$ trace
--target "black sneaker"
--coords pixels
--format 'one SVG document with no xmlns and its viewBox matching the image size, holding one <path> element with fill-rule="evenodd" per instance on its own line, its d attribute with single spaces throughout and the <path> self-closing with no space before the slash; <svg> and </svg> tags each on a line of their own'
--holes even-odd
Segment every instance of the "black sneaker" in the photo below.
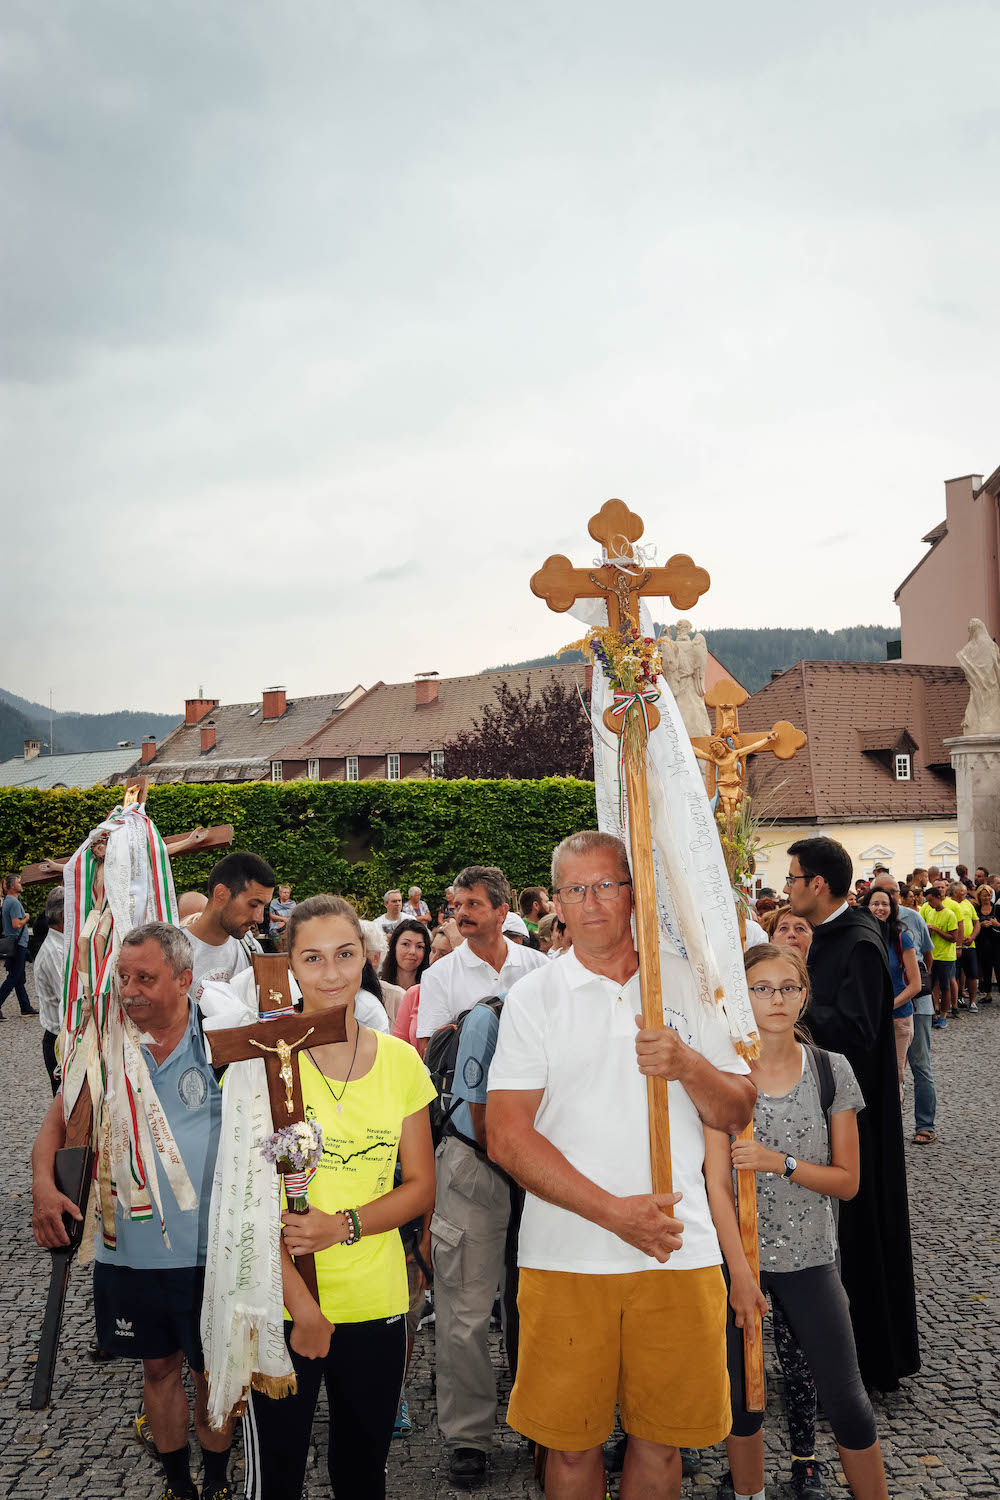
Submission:
<svg viewBox="0 0 1000 1500">
<path fill-rule="evenodd" d="M 457 1447 L 451 1454 L 449 1461 L 449 1477 L 456 1484 L 467 1487 L 475 1487 L 482 1483 L 486 1476 L 487 1457 L 482 1450 L 465 1447 Z"/>
<path fill-rule="evenodd" d="M 717 1500 L 734 1500 L 735 1492 L 731 1472 L 727 1470 L 720 1482 L 717 1492 Z"/>
<path fill-rule="evenodd" d="M 822 1465 L 817 1459 L 793 1460 L 791 1479 L 793 1493 L 797 1500 L 834 1500 L 824 1481 Z"/>
<path fill-rule="evenodd" d="M 680 1448 L 683 1478 L 692 1477 L 702 1471 L 703 1464 L 699 1449 Z"/>
</svg>

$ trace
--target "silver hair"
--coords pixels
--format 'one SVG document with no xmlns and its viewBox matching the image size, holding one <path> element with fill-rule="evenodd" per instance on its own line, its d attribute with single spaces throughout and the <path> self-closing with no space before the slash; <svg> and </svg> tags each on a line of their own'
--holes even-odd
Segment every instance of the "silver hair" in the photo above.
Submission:
<svg viewBox="0 0 1000 1500">
<path fill-rule="evenodd" d="M 506 877 L 500 869 L 495 867 L 473 865 L 466 867 L 459 872 L 453 883 L 455 890 L 469 890 L 478 885 L 482 885 L 486 891 L 491 907 L 496 910 L 503 905 L 512 905 L 512 894 Z"/>
<path fill-rule="evenodd" d="M 50 926 L 54 926 L 64 920 L 65 894 L 62 887 L 51 890 L 47 897 L 44 910 L 45 920 Z"/>
<path fill-rule="evenodd" d="M 422 894 L 422 888 L 418 886 L 414 885 L 408 889 L 408 898 L 413 896 L 414 893 Z"/>
<path fill-rule="evenodd" d="M 368 920 L 361 920 L 360 924 L 366 951 L 377 955 L 378 961 L 374 967 L 378 967 L 387 950 L 388 943 L 386 935 L 383 929 L 377 922 Z"/>
<path fill-rule="evenodd" d="M 178 926 L 161 922 L 148 922 L 130 930 L 122 940 L 122 947 L 138 947 L 150 939 L 157 942 L 175 977 L 179 976 L 184 970 L 193 968 L 193 949 L 186 932 Z"/>
<path fill-rule="evenodd" d="M 597 850 L 611 850 L 617 855 L 621 877 L 630 881 L 631 875 L 626 848 L 622 840 L 612 834 L 593 830 L 585 830 L 567 836 L 553 850 L 551 866 L 551 881 L 553 892 L 557 891 L 560 885 L 559 875 L 561 862 L 565 856 L 589 855 Z"/>
<path fill-rule="evenodd" d="M 383 901 L 387 900 L 391 894 L 395 894 L 402 895 L 400 889 L 394 887 L 388 889 L 384 894 Z"/>
</svg>

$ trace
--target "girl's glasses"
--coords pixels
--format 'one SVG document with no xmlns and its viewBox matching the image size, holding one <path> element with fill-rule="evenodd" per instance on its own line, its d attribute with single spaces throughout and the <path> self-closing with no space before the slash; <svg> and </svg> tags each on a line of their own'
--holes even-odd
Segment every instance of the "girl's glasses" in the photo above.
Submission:
<svg viewBox="0 0 1000 1500">
<path fill-rule="evenodd" d="M 802 992 L 804 986 L 796 984 L 785 984 L 777 988 L 769 984 L 762 983 L 750 986 L 750 993 L 762 1001 L 769 1001 L 778 992 L 785 1000 L 792 1000 L 798 997 Z"/>
</svg>

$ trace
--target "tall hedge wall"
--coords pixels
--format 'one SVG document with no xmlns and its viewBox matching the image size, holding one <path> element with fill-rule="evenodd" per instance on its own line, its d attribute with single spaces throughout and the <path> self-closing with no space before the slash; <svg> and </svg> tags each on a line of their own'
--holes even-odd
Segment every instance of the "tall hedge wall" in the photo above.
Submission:
<svg viewBox="0 0 1000 1500">
<path fill-rule="evenodd" d="M 364 916 L 382 912 L 382 892 L 393 885 L 419 884 L 432 906 L 462 864 L 485 863 L 501 866 L 515 890 L 534 883 L 548 884 L 551 849 L 570 831 L 597 826 L 593 783 L 559 778 L 534 781 L 494 781 L 308 782 L 161 786 L 150 789 L 147 807 L 159 831 L 165 836 L 201 825 L 234 824 L 234 849 L 248 849 L 267 859 L 298 900 L 320 891 L 335 891 L 354 901 Z M 73 851 L 121 798 L 121 787 L 46 791 L 0 788 L 0 867 L 5 871 Z M 225 850 L 181 857 L 173 862 L 176 890 L 203 888 L 210 869 Z M 41 907 L 49 884 L 26 888 L 25 903 L 33 913 Z"/>
</svg>

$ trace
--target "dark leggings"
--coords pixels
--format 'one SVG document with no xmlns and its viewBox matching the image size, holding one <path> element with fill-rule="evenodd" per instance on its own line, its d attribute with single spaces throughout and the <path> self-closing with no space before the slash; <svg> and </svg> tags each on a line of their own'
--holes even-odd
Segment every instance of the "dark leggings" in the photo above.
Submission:
<svg viewBox="0 0 1000 1500">
<path fill-rule="evenodd" d="M 867 1449 L 878 1439 L 872 1407 L 860 1375 L 848 1300 L 834 1263 L 790 1273 L 762 1273 L 762 1288 L 769 1294 L 777 1316 L 779 1307 L 786 1329 L 802 1352 L 838 1445 L 849 1450 Z M 732 1396 L 734 1437 L 750 1437 L 762 1430 L 763 1413 L 747 1413 L 744 1402 L 742 1334 L 736 1327 L 730 1311 L 727 1326 L 727 1347 Z M 803 1410 L 803 1393 L 798 1384 L 792 1394 L 786 1369 L 786 1397 L 794 1453 L 807 1457 L 813 1450 L 807 1409 Z M 797 1437 L 792 1425 L 793 1410 L 799 1431 Z"/>
<path fill-rule="evenodd" d="M 321 1383 L 326 1385 L 330 1411 L 328 1464 L 331 1486 L 336 1500 L 384 1500 L 386 1466 L 403 1378 L 406 1352 L 406 1319 L 401 1315 L 391 1319 L 336 1325 L 326 1359 L 308 1360 L 289 1349 L 297 1378 L 297 1394 L 275 1400 L 254 1391 L 243 1422 L 246 1463 L 246 1495 L 249 1500 L 299 1500 L 302 1494 L 314 1414 Z M 286 1323 L 286 1342 L 292 1325 Z"/>
<path fill-rule="evenodd" d="M 54 1033 L 44 1029 L 42 1043 L 43 1060 L 50 1080 L 53 1097 L 58 1092 L 59 1082 L 56 1076 L 56 1069 L 58 1065 L 56 1054 L 56 1044 L 57 1038 Z"/>
</svg>

